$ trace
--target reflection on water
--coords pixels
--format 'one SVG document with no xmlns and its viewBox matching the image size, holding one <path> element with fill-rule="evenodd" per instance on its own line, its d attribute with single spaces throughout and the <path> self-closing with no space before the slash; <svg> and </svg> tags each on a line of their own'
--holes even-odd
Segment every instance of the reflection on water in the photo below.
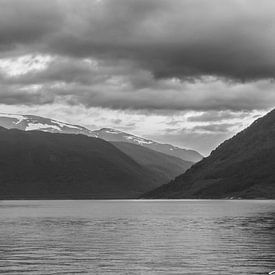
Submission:
<svg viewBox="0 0 275 275">
<path fill-rule="evenodd" d="M 205 274 L 209 275 L 222 274 L 266 274 L 275 269 L 275 201 L 193 201 L 186 200 L 182 201 L 4 201 L 0 202 L 0 273 L 17 274 Z"/>
</svg>

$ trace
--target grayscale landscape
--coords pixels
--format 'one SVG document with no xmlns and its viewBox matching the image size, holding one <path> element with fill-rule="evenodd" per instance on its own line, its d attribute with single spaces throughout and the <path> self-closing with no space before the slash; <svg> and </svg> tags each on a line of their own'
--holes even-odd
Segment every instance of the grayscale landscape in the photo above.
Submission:
<svg viewBox="0 0 275 275">
<path fill-rule="evenodd" d="M 23 274 L 129 274 L 244 275 L 275 274 L 275 2 L 271 0 L 50 0 L 0 0 L 0 274 Z"/>
</svg>

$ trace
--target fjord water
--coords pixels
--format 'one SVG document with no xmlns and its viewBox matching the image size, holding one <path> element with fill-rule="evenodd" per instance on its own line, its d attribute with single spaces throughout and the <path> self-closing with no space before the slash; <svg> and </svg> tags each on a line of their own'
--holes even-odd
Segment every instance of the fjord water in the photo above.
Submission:
<svg viewBox="0 0 275 275">
<path fill-rule="evenodd" d="M 246 274 L 266 274 L 275 269 L 275 201 L 184 200 L 178 201 L 113 201 L 0 201 L 0 273 L 15 274 L 208 274 Z"/>
</svg>

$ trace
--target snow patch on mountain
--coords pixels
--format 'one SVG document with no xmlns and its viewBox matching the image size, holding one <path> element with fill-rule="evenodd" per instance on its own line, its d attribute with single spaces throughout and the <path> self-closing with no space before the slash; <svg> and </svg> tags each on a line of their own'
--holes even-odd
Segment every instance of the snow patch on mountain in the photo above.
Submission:
<svg viewBox="0 0 275 275">
<path fill-rule="evenodd" d="M 114 134 L 119 134 L 120 132 L 113 130 L 106 130 L 105 133 Z"/>
<path fill-rule="evenodd" d="M 125 136 L 126 139 L 131 140 L 134 142 L 135 142 L 141 145 L 144 144 L 151 144 L 154 142 L 145 139 L 133 136 Z"/>
<path fill-rule="evenodd" d="M 64 127 L 72 128 L 76 129 L 80 129 L 82 128 L 74 125 L 73 125 L 65 123 L 59 122 L 61 121 L 51 120 L 51 123 L 56 124 L 57 124 L 61 127 L 63 128 Z"/>
<path fill-rule="evenodd" d="M 50 128 L 53 129 L 60 131 L 61 131 L 60 127 L 59 127 L 56 125 L 49 124 L 35 123 L 28 123 L 28 127 L 27 125 L 25 129 L 26 131 L 37 130 L 42 130 L 42 131 Z"/>
<path fill-rule="evenodd" d="M 4 113 L 0 113 L 0 116 L 10 118 L 18 120 L 17 121 L 12 123 L 17 124 L 18 124 L 23 120 L 26 118 L 22 115 L 8 114 Z"/>
<path fill-rule="evenodd" d="M 109 134 L 125 134 L 123 132 L 109 128 L 103 128 L 99 130 L 99 131 Z"/>
</svg>

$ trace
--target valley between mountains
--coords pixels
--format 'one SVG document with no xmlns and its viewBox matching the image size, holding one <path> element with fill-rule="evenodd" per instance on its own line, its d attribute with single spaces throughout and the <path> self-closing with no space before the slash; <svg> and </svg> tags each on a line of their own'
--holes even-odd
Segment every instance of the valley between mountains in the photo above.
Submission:
<svg viewBox="0 0 275 275">
<path fill-rule="evenodd" d="M 206 199 L 237 198 L 256 199 L 275 199 L 275 109 L 265 116 L 257 120 L 249 127 L 223 143 L 219 146 L 206 158 L 194 150 L 181 148 L 168 144 L 162 144 L 113 129 L 108 128 L 92 131 L 82 126 L 65 123 L 47 118 L 29 115 L 0 114 L 0 199 L 130 199 L 134 198 L 167 199 L 195 199 L 202 198 Z"/>
</svg>

